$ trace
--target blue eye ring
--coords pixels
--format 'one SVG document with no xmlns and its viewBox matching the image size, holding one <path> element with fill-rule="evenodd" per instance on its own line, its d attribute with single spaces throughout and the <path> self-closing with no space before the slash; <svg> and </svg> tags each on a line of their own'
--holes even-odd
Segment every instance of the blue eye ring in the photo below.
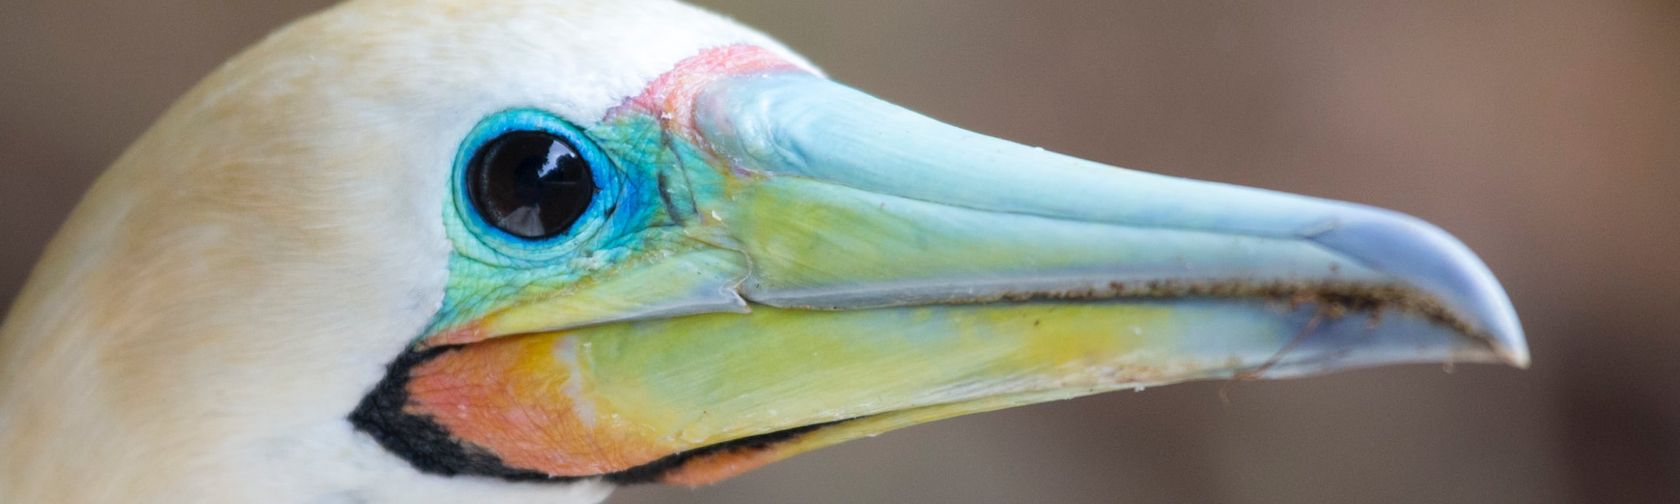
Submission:
<svg viewBox="0 0 1680 504">
<path fill-rule="evenodd" d="M 451 180 L 454 215 L 474 239 L 496 253 L 501 258 L 483 257 L 479 259 L 495 263 L 543 263 L 574 252 L 608 227 L 621 197 L 623 186 L 622 176 L 614 164 L 592 140 L 568 122 L 550 113 L 538 109 L 520 108 L 495 113 L 480 121 L 464 139 L 455 159 Z M 505 136 L 527 132 L 547 134 L 564 140 L 588 166 L 596 191 L 588 206 L 568 230 L 551 236 L 534 238 L 513 234 L 487 221 L 475 205 L 468 186 L 469 173 L 481 150 Z"/>
</svg>

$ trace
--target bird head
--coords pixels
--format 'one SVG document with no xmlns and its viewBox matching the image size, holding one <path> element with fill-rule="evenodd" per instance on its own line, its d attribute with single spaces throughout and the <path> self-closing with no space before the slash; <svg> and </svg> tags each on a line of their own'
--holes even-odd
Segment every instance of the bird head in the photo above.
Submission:
<svg viewBox="0 0 1680 504">
<path fill-rule="evenodd" d="M 1461 242 L 1414 218 L 1365 206 L 1115 168 L 963 131 L 836 83 L 771 39 L 715 15 L 670 1 L 507 0 L 354 0 L 288 26 L 226 64 L 173 106 L 97 183 L 53 244 L 3 328 L 0 439 L 10 491 L 27 496 L 318 498 L 600 496 L 609 483 L 707 484 L 818 447 L 942 418 L 1107 391 L 1201 379 L 1292 377 L 1365 366 L 1415 362 L 1528 362 L 1511 304 L 1489 271 Z"/>
</svg>

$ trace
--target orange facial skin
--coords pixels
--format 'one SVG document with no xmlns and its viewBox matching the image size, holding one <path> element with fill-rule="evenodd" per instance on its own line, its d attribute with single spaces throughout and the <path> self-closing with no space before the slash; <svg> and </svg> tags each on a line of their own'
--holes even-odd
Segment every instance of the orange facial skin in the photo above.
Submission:
<svg viewBox="0 0 1680 504">
<path fill-rule="evenodd" d="M 403 412 L 429 418 L 470 449 L 483 450 L 496 456 L 506 467 L 561 477 L 587 477 L 609 475 L 643 467 L 684 451 L 684 444 L 666 434 L 653 433 L 613 414 L 597 415 L 593 401 L 594 387 L 579 376 L 586 374 L 587 360 L 578 358 L 576 339 L 557 335 L 496 339 L 446 352 L 413 368 L 406 386 L 409 401 Z M 695 486 L 711 484 L 796 454 L 778 448 L 795 445 L 802 433 L 764 441 L 692 452 L 652 476 L 665 483 Z"/>
<path fill-rule="evenodd" d="M 779 455 L 773 450 L 762 447 L 744 447 L 692 459 L 681 466 L 662 475 L 659 480 L 664 483 L 696 487 L 715 483 L 783 459 L 786 455 Z"/>
<path fill-rule="evenodd" d="M 507 338 L 482 342 L 445 353 L 412 369 L 408 386 L 410 400 L 404 412 L 429 417 L 458 439 L 495 455 L 507 466 L 557 476 L 592 476 L 621 471 L 642 465 L 669 453 L 671 449 L 650 444 L 633 425 L 595 417 L 586 401 L 579 407 L 585 384 L 551 352 L 568 352 L 566 348 L 534 348 L 554 345 L 556 340 L 544 338 Z"/>
</svg>

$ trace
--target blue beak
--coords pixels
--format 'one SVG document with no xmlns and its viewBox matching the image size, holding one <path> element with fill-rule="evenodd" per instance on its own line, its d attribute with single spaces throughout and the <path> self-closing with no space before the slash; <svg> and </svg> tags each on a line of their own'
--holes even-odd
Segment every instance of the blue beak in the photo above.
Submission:
<svg viewBox="0 0 1680 504">
<path fill-rule="evenodd" d="M 757 267 L 744 290 L 749 301 L 780 307 L 834 310 L 998 300 L 1057 299 L 1253 301 L 1318 306 L 1315 336 L 1302 344 L 1340 346 L 1356 342 L 1361 350 L 1342 357 L 1373 364 L 1400 361 L 1489 360 L 1525 367 L 1530 357 L 1513 306 L 1492 273 L 1465 245 L 1435 226 L 1403 214 L 1362 205 L 1133 171 L 1073 158 L 955 128 L 818 77 L 799 74 L 740 77 L 714 85 L 695 106 L 700 132 L 736 170 L 763 174 L 784 188 L 776 198 L 804 205 L 808 213 L 771 212 L 737 215 L 759 230 L 810 228 L 846 251 L 866 245 L 876 253 L 809 256 L 752 246 L 786 237 L 777 231 L 737 233 Z M 816 228 L 809 225 L 812 213 L 868 209 L 897 208 L 894 216 L 857 215 Z M 859 231 L 853 243 L 843 243 L 847 228 Z"/>
</svg>

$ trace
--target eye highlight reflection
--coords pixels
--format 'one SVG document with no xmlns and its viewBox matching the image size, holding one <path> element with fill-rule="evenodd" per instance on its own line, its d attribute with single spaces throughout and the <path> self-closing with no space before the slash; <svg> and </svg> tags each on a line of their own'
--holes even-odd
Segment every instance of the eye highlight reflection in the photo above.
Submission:
<svg viewBox="0 0 1680 504">
<path fill-rule="evenodd" d="M 550 133 L 538 131 L 517 131 L 501 136 L 482 147 L 474 157 L 467 175 L 468 192 L 474 209 L 490 224 L 514 236 L 529 239 L 544 239 L 567 233 L 588 208 L 598 188 L 594 183 L 589 164 L 568 141 Z"/>
</svg>

